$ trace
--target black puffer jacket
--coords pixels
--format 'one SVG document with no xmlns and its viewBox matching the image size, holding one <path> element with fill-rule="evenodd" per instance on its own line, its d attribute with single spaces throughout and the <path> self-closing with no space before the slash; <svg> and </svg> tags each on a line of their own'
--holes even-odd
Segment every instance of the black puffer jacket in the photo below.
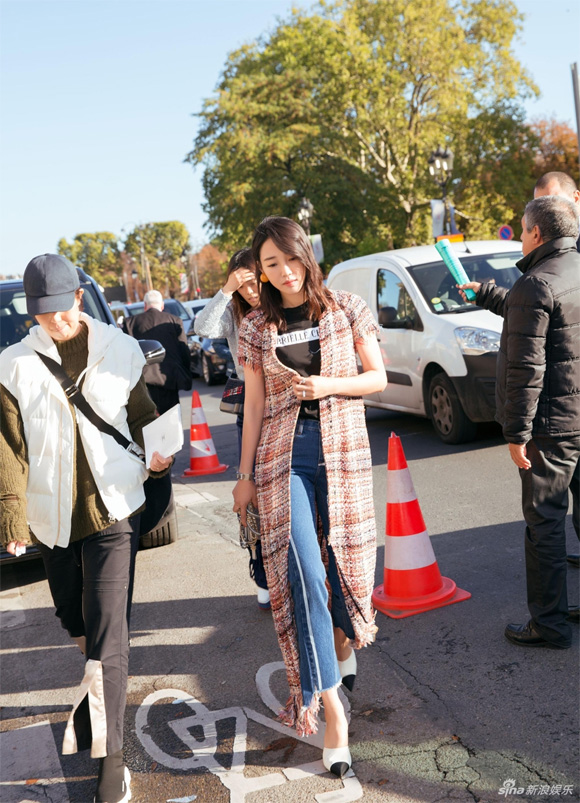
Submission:
<svg viewBox="0 0 580 803">
<path fill-rule="evenodd" d="M 489 283 L 482 285 L 476 299 L 478 305 L 504 317 L 497 367 L 496 398 L 496 419 L 502 425 L 504 436 L 509 443 L 527 443 L 533 435 L 546 435 L 563 438 L 580 435 L 580 258 L 574 238 L 560 238 L 543 243 L 516 264 L 523 274 L 509 291 Z"/>
</svg>

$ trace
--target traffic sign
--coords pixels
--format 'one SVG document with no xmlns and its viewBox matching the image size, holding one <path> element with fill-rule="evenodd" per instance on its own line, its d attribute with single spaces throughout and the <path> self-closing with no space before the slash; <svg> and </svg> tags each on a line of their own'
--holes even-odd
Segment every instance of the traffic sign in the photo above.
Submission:
<svg viewBox="0 0 580 803">
<path fill-rule="evenodd" d="M 511 226 L 506 224 L 500 227 L 498 233 L 499 239 L 505 240 L 509 240 L 513 239 L 514 235 L 513 228 L 512 230 Z"/>
</svg>

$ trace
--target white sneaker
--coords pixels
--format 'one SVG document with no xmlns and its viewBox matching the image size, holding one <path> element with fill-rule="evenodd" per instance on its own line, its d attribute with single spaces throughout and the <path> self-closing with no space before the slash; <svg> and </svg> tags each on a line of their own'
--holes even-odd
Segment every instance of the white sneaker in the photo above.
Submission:
<svg viewBox="0 0 580 803">
<path fill-rule="evenodd" d="M 270 597 L 269 590 L 258 587 L 257 590 L 257 602 L 259 607 L 263 610 L 270 610 L 271 608 Z"/>
</svg>

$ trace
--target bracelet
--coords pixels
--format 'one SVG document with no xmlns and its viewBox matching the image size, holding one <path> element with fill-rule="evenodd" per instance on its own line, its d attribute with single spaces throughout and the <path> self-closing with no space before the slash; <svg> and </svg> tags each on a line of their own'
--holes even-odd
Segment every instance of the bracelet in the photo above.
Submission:
<svg viewBox="0 0 580 803">
<path fill-rule="evenodd" d="M 254 473 L 243 473 L 237 472 L 236 477 L 238 481 L 241 480 L 245 480 L 254 481 Z"/>
</svg>

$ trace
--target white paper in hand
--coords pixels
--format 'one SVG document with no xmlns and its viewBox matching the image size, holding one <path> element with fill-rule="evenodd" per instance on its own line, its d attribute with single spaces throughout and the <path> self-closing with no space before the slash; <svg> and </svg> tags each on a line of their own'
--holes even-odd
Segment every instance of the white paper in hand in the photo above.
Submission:
<svg viewBox="0 0 580 803">
<path fill-rule="evenodd" d="M 152 455 L 156 450 L 163 457 L 169 457 L 181 449 L 184 439 L 180 405 L 178 404 L 143 428 L 143 433 L 146 461 L 146 467 L 150 468 Z"/>
</svg>

